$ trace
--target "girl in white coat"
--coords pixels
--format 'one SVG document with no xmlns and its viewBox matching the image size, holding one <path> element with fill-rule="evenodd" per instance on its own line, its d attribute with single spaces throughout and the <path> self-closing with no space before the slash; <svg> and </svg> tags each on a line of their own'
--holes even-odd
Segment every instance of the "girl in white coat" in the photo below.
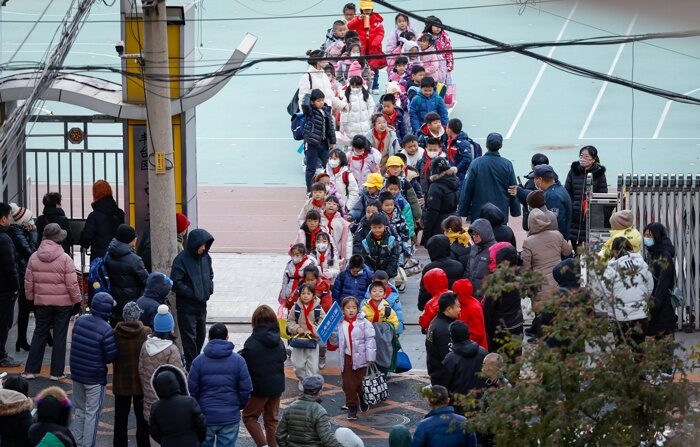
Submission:
<svg viewBox="0 0 700 447">
<path fill-rule="evenodd" d="M 332 238 L 327 232 L 322 232 L 317 235 L 317 240 L 315 249 L 311 254 L 318 260 L 318 266 L 322 275 L 330 281 L 328 282 L 332 285 L 340 272 L 340 262 L 338 258 L 338 251 Z"/>
<path fill-rule="evenodd" d="M 348 221 L 342 217 L 339 211 L 340 204 L 337 198 L 333 196 L 330 196 L 325 199 L 325 206 L 321 222 L 329 231 L 333 239 L 336 246 L 340 264 L 340 268 L 343 269 L 352 253 L 352 247 L 353 239 L 350 230 L 350 225 Z"/>
<path fill-rule="evenodd" d="M 335 110 L 341 110 L 345 105 L 345 101 L 334 94 L 331 82 L 324 69 L 323 58 L 325 53 L 321 50 L 307 51 L 309 68 L 301 77 L 298 84 L 299 93 L 298 94 L 299 108 L 301 109 L 303 99 L 306 94 L 310 94 L 313 89 L 320 89 L 324 94 L 324 98 L 325 104 Z"/>
<path fill-rule="evenodd" d="M 340 209 L 343 214 L 347 214 L 352 209 L 359 198 L 359 189 L 357 181 L 354 175 L 349 171 L 347 155 L 341 149 L 332 149 L 329 154 L 329 160 L 326 167 L 326 173 L 330 176 L 330 181 L 334 186 L 340 205 Z"/>
<path fill-rule="evenodd" d="M 347 104 L 340 114 L 340 130 L 348 139 L 352 139 L 356 135 L 366 135 L 371 129 L 371 117 L 374 112 L 375 104 L 373 99 L 368 90 L 364 87 L 362 78 L 358 76 L 354 76 L 350 78 L 349 85 L 345 92 L 345 96 Z"/>
</svg>

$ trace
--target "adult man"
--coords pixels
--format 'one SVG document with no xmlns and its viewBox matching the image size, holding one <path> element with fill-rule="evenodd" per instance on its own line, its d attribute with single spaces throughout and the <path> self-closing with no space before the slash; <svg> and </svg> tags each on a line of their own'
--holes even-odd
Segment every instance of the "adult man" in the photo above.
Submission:
<svg viewBox="0 0 700 447">
<path fill-rule="evenodd" d="M 110 292 L 116 303 L 110 323 L 114 326 L 123 319 L 122 314 L 126 303 L 138 299 L 142 294 L 148 277 L 148 273 L 141 258 L 134 252 L 137 236 L 135 229 L 127 224 L 122 224 L 117 228 L 115 236 L 111 241 L 107 250 L 106 266 L 110 281 Z"/>
<path fill-rule="evenodd" d="M 502 144 L 502 136 L 497 133 L 492 133 L 487 136 L 486 146 L 488 150 L 484 156 L 478 158 L 471 163 L 465 178 L 464 187 L 460 198 L 459 215 L 467 217 L 472 222 L 479 218 L 482 206 L 489 202 L 497 206 L 505 216 L 505 223 L 507 223 L 509 214 L 514 217 L 520 216 L 521 212 L 520 204 L 516 197 L 510 195 L 508 191 L 509 186 L 514 185 L 516 180 L 513 164 L 499 154 Z"/>
<path fill-rule="evenodd" d="M 11 211 L 11 207 L 6 203 L 0 202 L 0 367 L 6 368 L 18 366 L 22 364 L 6 354 L 5 347 L 12 321 L 14 312 L 14 306 L 19 288 L 19 279 L 15 253 L 15 249 L 13 241 L 7 233 L 11 223 L 10 215 Z"/>
<path fill-rule="evenodd" d="M 319 375 L 313 375 L 305 378 L 302 383 L 303 387 L 303 395 L 283 411 L 276 432 L 276 440 L 279 447 L 343 447 L 334 436 L 328 414 L 318 401 L 323 387 L 324 379 Z"/>
<path fill-rule="evenodd" d="M 50 223 L 57 223 L 61 228 L 67 232 L 67 236 L 62 245 L 66 253 L 70 255 L 70 249 L 73 245 L 73 241 L 69 222 L 61 206 L 62 196 L 59 192 L 50 192 L 45 194 L 42 200 L 44 207 L 42 215 L 37 218 L 36 223 L 38 239 L 37 246 L 41 243 L 44 227 Z"/>
<path fill-rule="evenodd" d="M 450 351 L 451 339 L 449 325 L 457 319 L 460 313 L 461 307 L 458 299 L 458 295 L 449 291 L 442 294 L 438 300 L 439 312 L 429 325 L 425 341 L 427 358 L 427 368 L 430 379 L 433 385 L 446 383 L 443 361 Z"/>
<path fill-rule="evenodd" d="M 422 421 L 417 426 L 412 443 L 412 447 L 431 447 L 435 446 L 446 447 L 474 447 L 478 444 L 475 433 L 466 431 L 467 418 L 456 414 L 454 408 L 449 405 L 449 394 L 445 387 L 438 385 L 424 387 L 424 393 L 431 409 Z"/>
</svg>

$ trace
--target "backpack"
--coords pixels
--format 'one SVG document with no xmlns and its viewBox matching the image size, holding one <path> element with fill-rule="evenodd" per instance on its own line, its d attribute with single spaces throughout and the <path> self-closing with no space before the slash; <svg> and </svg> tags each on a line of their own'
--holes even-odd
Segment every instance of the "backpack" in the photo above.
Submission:
<svg viewBox="0 0 700 447">
<path fill-rule="evenodd" d="M 293 309 L 295 321 L 298 323 L 301 315 L 301 308 L 298 303 L 295 303 Z M 318 325 L 320 318 L 320 314 L 321 310 L 319 306 L 314 307 L 314 323 Z"/>
<path fill-rule="evenodd" d="M 89 282 L 92 286 L 94 293 L 103 292 L 110 293 L 111 286 L 107 268 L 107 263 L 109 259 L 109 254 L 107 253 L 102 257 L 96 258 L 90 265 L 89 273 L 88 276 Z"/>
<path fill-rule="evenodd" d="M 299 89 L 297 89 L 287 107 L 287 111 L 289 115 L 293 116 L 300 112 L 299 103 L 298 104 L 299 98 Z M 307 73 L 309 80 L 310 89 L 313 89 L 311 74 Z"/>
<path fill-rule="evenodd" d="M 481 157 L 483 154 L 482 148 L 480 144 L 475 141 L 471 138 L 467 136 L 467 140 L 471 147 L 471 149 L 472 161 L 476 159 L 477 157 Z"/>
<path fill-rule="evenodd" d="M 306 117 L 303 113 L 299 112 L 292 115 L 291 120 L 291 128 L 294 141 L 300 141 L 304 139 L 304 130 L 306 123 Z"/>
</svg>

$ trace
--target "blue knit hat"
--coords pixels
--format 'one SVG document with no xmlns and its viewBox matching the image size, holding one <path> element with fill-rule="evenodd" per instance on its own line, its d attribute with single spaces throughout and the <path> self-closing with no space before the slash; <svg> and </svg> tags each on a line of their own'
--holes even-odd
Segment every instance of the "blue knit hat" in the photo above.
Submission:
<svg viewBox="0 0 700 447">
<path fill-rule="evenodd" d="M 174 327 L 174 320 L 172 315 L 169 311 L 168 305 L 162 304 L 158 306 L 157 313 L 154 318 L 154 332 L 165 333 L 169 333 L 173 331 Z"/>
</svg>

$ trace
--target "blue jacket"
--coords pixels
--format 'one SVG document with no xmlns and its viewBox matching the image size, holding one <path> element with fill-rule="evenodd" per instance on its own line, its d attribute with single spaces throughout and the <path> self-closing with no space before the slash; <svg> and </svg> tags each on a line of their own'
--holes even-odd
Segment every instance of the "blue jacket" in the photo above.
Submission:
<svg viewBox="0 0 700 447">
<path fill-rule="evenodd" d="M 70 354 L 70 367 L 72 380 L 86 385 L 107 385 L 107 364 L 112 363 L 117 357 L 117 348 L 113 330 L 107 322 L 112 312 L 114 300 L 109 294 L 102 292 L 96 294 L 92 302 L 90 315 L 84 315 L 76 319 L 72 333 L 72 340 Z"/>
<path fill-rule="evenodd" d="M 238 423 L 240 419 L 240 412 L 247 403 L 253 388 L 252 383 L 245 360 L 238 354 L 233 352 L 234 344 L 227 340 L 213 339 L 204 348 L 203 353 L 195 358 L 189 373 L 188 384 L 190 395 L 198 401 L 208 425 L 221 425 Z"/>
<path fill-rule="evenodd" d="M 442 125 L 446 127 L 449 119 L 448 111 L 443 99 L 434 91 L 430 97 L 425 97 L 422 93 L 418 93 L 411 101 L 409 107 L 409 112 L 411 124 L 414 133 L 419 134 L 421 127 L 424 123 L 425 116 L 430 112 L 435 112 L 440 115 Z"/>
<path fill-rule="evenodd" d="M 469 433 L 465 432 L 467 419 L 460 415 L 455 414 L 453 406 L 447 406 L 431 410 L 417 426 L 411 445 L 413 447 L 477 447 L 477 439 L 475 433 Z"/>
<path fill-rule="evenodd" d="M 489 151 L 482 156 L 478 158 L 471 163 L 466 176 L 462 193 L 460 197 L 459 216 L 469 217 L 472 222 L 479 218 L 482 206 L 489 202 L 497 206 L 503 213 L 505 217 L 504 225 L 507 223 L 509 214 L 515 217 L 520 216 L 521 212 L 520 201 L 508 193 L 508 187 L 517 184 L 512 162 L 502 157 L 497 151 Z"/>
<path fill-rule="evenodd" d="M 186 249 L 178 254 L 174 260 L 170 277 L 173 282 L 173 290 L 176 294 L 177 311 L 196 311 L 206 306 L 206 302 L 213 292 L 213 272 L 211 258 L 208 253 L 215 239 L 205 230 L 201 229 L 195 229 L 188 235 Z M 203 243 L 205 247 L 204 254 L 200 255 L 196 252 Z"/>
<path fill-rule="evenodd" d="M 332 295 L 335 301 L 340 305 L 342 301 L 342 299 L 348 296 L 353 296 L 360 300 L 371 283 L 373 272 L 369 267 L 365 265 L 363 270 L 356 277 L 352 275 L 349 268 L 342 271 L 335 281 L 333 286 Z"/>
<path fill-rule="evenodd" d="M 565 240 L 569 240 L 569 231 L 572 218 L 572 202 L 567 190 L 557 181 L 543 192 L 545 192 L 545 204 L 548 210 L 552 211 L 557 217 L 557 221 L 559 232 L 563 235 Z"/>
<path fill-rule="evenodd" d="M 160 272 L 153 272 L 148 276 L 143 296 L 139 298 L 136 302 L 143 312 L 140 319 L 144 325 L 153 329 L 153 321 L 159 305 L 164 304 L 173 284 L 172 280 L 164 274 Z"/>
<path fill-rule="evenodd" d="M 400 301 L 400 294 L 397 288 L 393 284 L 389 284 L 391 291 L 389 295 L 385 298 L 389 305 L 395 312 L 399 321 L 399 326 L 396 332 L 398 334 L 403 333 L 404 329 L 404 315 L 402 309 L 402 305 Z M 370 298 L 370 292 L 368 287 L 361 302 L 360 308 L 361 310 Z"/>
<path fill-rule="evenodd" d="M 451 165 L 457 167 L 457 175 L 461 186 L 472 160 L 472 155 L 471 144 L 469 143 L 467 135 L 462 131 L 460 131 L 453 141 L 448 138 L 448 145 L 447 149 L 448 159 L 450 161 Z"/>
</svg>

